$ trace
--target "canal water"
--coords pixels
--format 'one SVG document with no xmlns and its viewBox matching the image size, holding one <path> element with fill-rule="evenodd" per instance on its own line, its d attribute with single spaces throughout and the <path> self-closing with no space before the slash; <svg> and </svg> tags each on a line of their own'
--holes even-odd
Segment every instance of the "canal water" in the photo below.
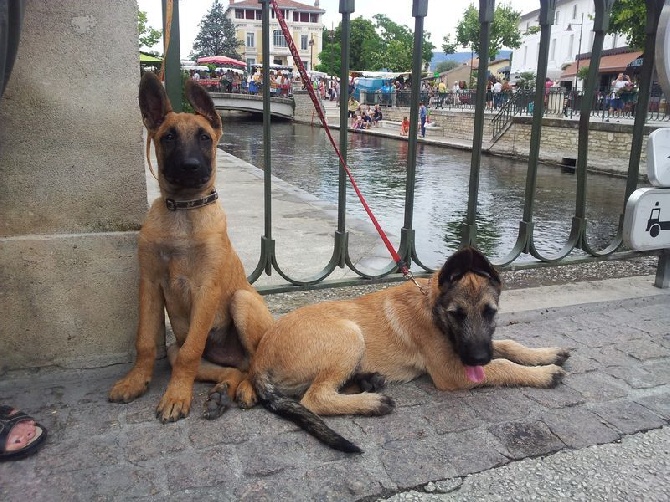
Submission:
<svg viewBox="0 0 670 502">
<path fill-rule="evenodd" d="M 467 212 L 470 152 L 418 143 L 413 227 L 416 232 L 416 246 L 419 259 L 426 265 L 433 267 L 440 265 L 458 246 L 460 239 L 459 229 Z M 361 190 L 382 227 L 389 234 L 399 236 L 404 220 L 405 185 L 408 145 L 406 141 L 363 134 L 349 133 L 348 163 Z M 338 159 L 323 129 L 289 122 L 272 122 L 272 175 L 336 206 L 338 197 Z M 527 163 L 499 157 L 483 156 L 480 177 L 478 216 L 478 236 L 480 248 L 494 259 L 504 257 L 512 248 L 516 240 L 523 209 Z M 534 219 L 535 223 L 534 242 L 542 253 L 549 255 L 560 250 L 568 237 L 575 206 L 576 176 L 553 166 L 539 166 L 538 173 Z M 587 193 L 588 240 L 591 246 L 602 249 L 613 239 L 624 204 L 625 179 L 590 174 Z M 264 170 L 262 123 L 231 114 L 224 116 L 224 128 L 220 146 L 229 153 Z M 347 218 L 369 219 L 352 188 L 347 186 Z M 339 131 L 333 133 L 339 145 Z"/>
</svg>

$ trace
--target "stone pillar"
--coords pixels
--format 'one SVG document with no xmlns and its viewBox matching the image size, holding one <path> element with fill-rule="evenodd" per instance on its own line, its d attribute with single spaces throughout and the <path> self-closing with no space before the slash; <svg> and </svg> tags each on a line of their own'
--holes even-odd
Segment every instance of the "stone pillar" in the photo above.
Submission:
<svg viewBox="0 0 670 502">
<path fill-rule="evenodd" d="M 80 366 L 101 365 L 129 359 L 137 323 L 137 232 L 148 207 L 142 155 L 142 125 L 137 103 L 139 74 L 136 0 L 118 0 L 112 6 L 105 0 L 27 0 L 16 62 L 0 105 L 0 302 L 3 314 L 0 324 L 0 371 L 53 365 Z"/>
</svg>

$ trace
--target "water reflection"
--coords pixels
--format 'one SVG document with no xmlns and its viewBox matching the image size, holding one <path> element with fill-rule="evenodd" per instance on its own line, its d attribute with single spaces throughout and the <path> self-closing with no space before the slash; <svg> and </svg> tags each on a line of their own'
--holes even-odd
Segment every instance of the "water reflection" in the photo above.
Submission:
<svg viewBox="0 0 670 502">
<path fill-rule="evenodd" d="M 470 161 L 470 152 L 418 144 L 414 220 L 419 258 L 427 265 L 439 265 L 457 247 L 460 240 L 460 226 L 466 216 Z M 406 180 L 407 142 L 361 134 L 349 134 L 348 161 L 358 184 L 383 228 L 388 232 L 399 235 L 404 221 L 404 191 Z M 491 257 L 500 258 L 506 255 L 515 243 L 523 210 L 527 163 L 504 158 L 484 156 L 482 162 L 480 181 L 477 229 L 480 247 Z M 328 202 L 337 204 L 338 160 L 323 129 L 288 122 L 272 122 L 272 174 Z M 547 255 L 559 251 L 568 237 L 575 208 L 576 177 L 553 167 L 539 166 L 535 207 L 535 245 L 542 253 Z M 601 175 L 589 175 L 589 188 L 587 192 L 589 244 L 599 249 L 604 248 L 614 236 L 622 209 L 625 180 Z M 264 169 L 262 123 L 224 116 L 224 132 L 220 144 L 224 150 L 260 168 Z M 347 186 L 347 214 L 362 219 L 368 218 L 353 190 Z"/>
</svg>

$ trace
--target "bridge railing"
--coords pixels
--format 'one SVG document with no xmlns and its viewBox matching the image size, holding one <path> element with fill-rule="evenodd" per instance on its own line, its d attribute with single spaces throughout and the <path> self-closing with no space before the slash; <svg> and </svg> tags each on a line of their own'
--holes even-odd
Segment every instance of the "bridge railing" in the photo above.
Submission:
<svg viewBox="0 0 670 502">
<path fill-rule="evenodd" d="M 547 96 L 544 87 L 546 77 L 552 24 L 554 20 L 556 1 L 538 1 L 539 12 L 540 40 L 535 87 L 538 91 L 518 94 L 508 106 L 510 110 L 532 116 L 532 122 L 522 215 L 513 247 L 496 265 L 502 267 L 522 268 L 624 258 L 643 254 L 624 249 L 622 238 L 623 211 L 626 201 L 637 186 L 645 120 L 648 114 L 666 121 L 666 112 L 656 111 L 650 91 L 652 79 L 656 28 L 660 11 L 649 17 L 644 60 L 640 75 L 637 108 L 648 113 L 633 113 L 632 145 L 629 157 L 625 192 L 621 201 L 621 211 L 617 233 L 605 246 L 597 247 L 591 243 L 587 234 L 586 195 L 589 179 L 587 168 L 589 120 L 580 120 L 577 150 L 575 209 L 573 214 L 565 214 L 572 228 L 565 242 L 557 243 L 558 252 L 551 255 L 544 254 L 536 247 L 534 226 L 535 200 L 542 120 L 544 113 L 564 113 L 565 96 Z M 345 205 L 346 201 L 347 180 L 341 163 L 338 181 L 338 222 L 334 234 L 332 256 L 322 271 L 309 278 L 291 277 L 283 271 L 275 252 L 273 235 L 271 184 L 272 180 L 270 114 L 264 113 L 264 210 L 265 232 L 262 237 L 261 256 L 249 279 L 254 282 L 263 274 L 277 273 L 287 281 L 285 286 L 258 288 L 267 293 L 290 289 L 317 287 L 338 268 L 349 268 L 358 276 L 357 280 L 338 281 L 342 284 L 360 281 L 399 279 L 398 264 L 392 260 L 377 273 L 371 274 L 359 269 L 349 255 Z M 479 0 L 480 39 L 479 70 L 476 90 L 459 94 L 459 101 L 452 100 L 447 106 L 469 107 L 475 112 L 468 195 L 468 208 L 460 225 L 462 238 L 458 244 L 478 246 L 478 225 L 479 184 L 486 102 L 486 76 L 488 72 L 490 36 L 495 1 Z M 416 176 L 418 104 L 423 99 L 418 84 L 407 93 L 399 92 L 396 96 L 398 106 L 406 103 L 410 108 L 410 130 L 408 138 L 404 217 L 400 243 L 397 252 L 405 263 L 413 264 L 414 273 L 431 273 L 432 269 L 424 264 L 416 247 L 414 224 L 414 190 Z M 584 92 L 567 97 L 571 100 L 570 113 L 574 113 L 579 100 L 579 113 L 592 117 L 602 117 L 604 110 L 592 104 L 598 102 L 598 91 L 595 85 L 611 2 L 596 1 L 593 45 L 591 49 L 591 63 Z M 421 52 L 423 23 L 428 7 L 428 0 L 412 0 L 412 14 L 415 20 L 411 82 L 420 82 L 422 74 Z M 341 82 L 348 82 L 351 16 L 354 12 L 354 1 L 341 1 Z M 270 21 L 269 8 L 277 8 L 275 0 L 259 0 L 262 5 L 263 47 L 269 47 Z M 340 124 L 347 124 L 348 86 L 341 86 Z M 339 130 L 339 148 L 346 161 L 348 143 L 346 127 Z M 657 9 L 658 2 L 646 0 L 648 8 Z M 264 93 L 264 106 L 269 110 L 269 93 Z M 269 55 L 266 51 L 263 55 L 265 65 L 269 65 Z"/>
</svg>

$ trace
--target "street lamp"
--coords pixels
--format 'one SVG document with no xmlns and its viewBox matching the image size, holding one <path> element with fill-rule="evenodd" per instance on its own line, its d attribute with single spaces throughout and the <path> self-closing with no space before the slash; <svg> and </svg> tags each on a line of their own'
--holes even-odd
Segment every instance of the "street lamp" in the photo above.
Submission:
<svg viewBox="0 0 670 502">
<path fill-rule="evenodd" d="M 309 68 L 311 72 L 313 69 L 313 51 L 314 43 L 315 43 L 313 34 L 311 34 L 311 37 L 308 44 L 310 48 L 310 61 Z"/>
<path fill-rule="evenodd" d="M 579 79 L 578 74 L 580 61 L 579 56 L 581 52 L 582 34 L 583 28 L 582 30 L 584 14 L 582 12 L 581 19 L 582 23 L 572 23 L 568 25 L 566 31 L 572 31 L 572 26 L 580 25 L 580 32 L 578 46 L 578 52 L 576 57 L 576 61 L 577 65 L 576 64 L 575 87 L 576 92 Z"/>
</svg>

